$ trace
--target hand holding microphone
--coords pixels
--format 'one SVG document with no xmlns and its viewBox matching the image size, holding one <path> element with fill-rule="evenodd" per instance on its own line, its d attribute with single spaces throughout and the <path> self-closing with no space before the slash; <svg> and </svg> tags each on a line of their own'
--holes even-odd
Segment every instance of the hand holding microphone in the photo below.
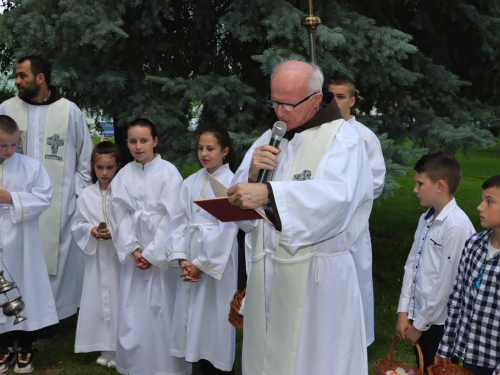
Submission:
<svg viewBox="0 0 500 375">
<path fill-rule="evenodd" d="M 277 150 L 282 139 L 286 131 L 286 124 L 281 121 L 277 121 L 273 126 L 271 138 L 269 144 L 258 147 L 253 154 L 251 167 L 249 175 L 249 181 L 254 182 L 263 183 L 272 177 L 272 172 L 276 166 L 277 159 L 276 155 L 280 153 Z"/>
</svg>

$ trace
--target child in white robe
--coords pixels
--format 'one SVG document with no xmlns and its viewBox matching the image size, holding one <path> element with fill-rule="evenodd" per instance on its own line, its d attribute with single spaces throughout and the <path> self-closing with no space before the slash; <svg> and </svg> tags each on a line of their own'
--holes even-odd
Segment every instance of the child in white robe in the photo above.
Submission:
<svg viewBox="0 0 500 375">
<path fill-rule="evenodd" d="M 182 185 L 180 196 L 170 227 L 175 228 L 166 241 L 167 260 L 174 266 L 179 264 L 182 268 L 181 277 L 178 281 L 172 332 L 171 354 L 191 362 L 199 362 L 201 374 L 233 374 L 233 367 L 235 356 L 235 329 L 228 321 L 230 302 L 237 289 L 237 271 L 238 245 L 236 235 L 239 227 L 233 222 L 223 223 L 195 204 L 193 200 L 215 197 L 209 182 L 209 174 L 226 186 L 230 185 L 236 169 L 236 156 L 227 131 L 219 127 L 209 127 L 201 131 L 198 147 L 198 158 L 204 168 L 187 178 Z"/>
<path fill-rule="evenodd" d="M 75 343 L 75 353 L 98 351 L 102 351 L 96 362 L 102 366 L 115 367 L 116 336 L 119 282 L 121 265 L 118 259 L 111 237 L 109 229 L 109 218 L 110 184 L 120 165 L 120 155 L 118 147 L 111 142 L 105 141 L 96 145 L 91 156 L 91 176 L 94 184 L 85 189 L 77 202 L 77 209 L 71 229 L 73 238 L 85 255 L 85 271 L 83 288 L 78 319 Z"/>
<path fill-rule="evenodd" d="M 136 119 L 127 127 L 127 146 L 135 160 L 124 167 L 111 183 L 111 231 L 119 259 L 122 265 L 120 283 L 118 318 L 118 337 L 116 351 L 116 368 L 119 373 L 134 375 L 186 375 L 191 373 L 191 365 L 181 359 L 170 356 L 170 340 L 177 279 L 179 274 L 173 270 L 168 270 L 168 264 L 165 259 L 165 240 L 171 217 L 182 183 L 182 178 L 176 168 L 153 152 L 159 140 L 154 126 L 148 119 Z"/>
<path fill-rule="evenodd" d="M 16 362 L 13 370 L 17 373 L 30 373 L 34 371 L 34 358 L 33 343 L 36 339 L 36 330 L 58 323 L 57 313 L 48 275 L 38 225 L 38 218 L 51 202 L 53 189 L 48 174 L 40 162 L 20 154 L 16 153 L 20 133 L 16 122 L 8 116 L 0 114 L 0 268 L 4 273 L 4 278 L 9 281 L 14 281 L 19 289 L 0 294 L 0 305 L 21 295 L 25 306 L 20 315 L 28 318 L 14 326 L 15 316 L 6 316 L 0 308 L 0 373 L 8 372 L 10 364 Z M 17 353 L 14 352 L 14 343 L 17 342 Z"/>
</svg>

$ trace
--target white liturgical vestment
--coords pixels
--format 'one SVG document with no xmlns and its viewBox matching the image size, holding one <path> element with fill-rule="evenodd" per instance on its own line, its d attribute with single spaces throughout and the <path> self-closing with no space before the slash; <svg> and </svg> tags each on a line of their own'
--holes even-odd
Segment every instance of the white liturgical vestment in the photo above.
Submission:
<svg viewBox="0 0 500 375">
<path fill-rule="evenodd" d="M 38 226 L 38 218 L 50 204 L 52 195 L 52 188 L 49 177 L 41 163 L 17 153 L 0 164 L 0 188 L 9 191 L 12 197 L 12 204 L 0 204 L 0 258 L 2 262 L 0 269 L 4 271 L 4 277 L 9 281 L 14 281 L 18 287 L 25 305 L 24 310 L 19 314 L 27 319 L 17 325 L 13 325 L 15 316 L 6 317 L 0 308 L 0 333 L 18 330 L 33 331 L 58 323 L 57 314 L 48 276 Z M 15 289 L 0 295 L 0 304 L 19 296 L 18 290 Z"/>
<path fill-rule="evenodd" d="M 62 180 L 62 190 L 60 224 L 54 232 L 41 233 L 41 236 L 55 236 L 55 233 L 59 233 L 59 243 L 56 276 L 50 276 L 50 281 L 55 301 L 59 319 L 64 319 L 76 313 L 80 300 L 83 281 L 84 267 L 84 256 L 72 238 L 70 230 L 76 208 L 77 196 L 81 194 L 84 188 L 91 184 L 90 171 L 90 158 L 93 147 L 92 141 L 83 115 L 79 108 L 73 103 L 69 102 L 68 122 L 59 126 L 67 128 L 67 138 L 65 144 L 65 152 L 63 157 L 64 165 L 61 176 L 50 176 L 52 180 Z M 24 154 L 36 160 L 41 161 L 45 159 L 44 148 L 47 141 L 45 131 L 47 115 L 52 104 L 33 105 L 25 103 L 27 112 L 26 150 L 24 150 Z M 0 114 L 7 114 L 8 102 L 14 98 L 3 102 L 0 106 Z M 51 96 L 56 95 L 57 90 L 51 87 L 52 92 Z"/>
<path fill-rule="evenodd" d="M 179 200 L 170 225 L 175 228 L 173 232 L 167 239 L 166 244 L 167 258 L 172 265 L 178 266 L 178 259 L 186 259 L 204 272 L 198 282 L 184 282 L 182 278 L 178 279 L 172 331 L 172 344 L 171 354 L 183 358 L 190 362 L 196 362 L 202 359 L 208 360 L 217 368 L 224 371 L 230 371 L 233 367 L 235 356 L 235 329 L 228 321 L 229 306 L 237 287 L 237 274 L 238 246 L 236 235 L 239 227 L 233 222 L 221 222 L 195 204 L 192 200 L 215 197 L 209 182 L 207 170 L 204 168 L 186 179 L 182 186 Z M 225 186 L 229 186 L 234 175 L 226 163 L 211 175 Z"/>
<path fill-rule="evenodd" d="M 77 327 L 75 343 L 75 353 L 81 352 L 104 351 L 116 351 L 118 296 L 121 265 L 118 259 L 112 240 L 98 240 L 91 235 L 92 228 L 98 227 L 101 222 L 106 222 L 109 215 L 110 189 L 101 192 L 98 181 L 84 190 L 77 203 L 77 209 L 71 229 L 74 240 L 85 255 L 85 274 Z M 108 230 L 111 224 L 107 223 Z"/>
<path fill-rule="evenodd" d="M 291 169 L 302 142 L 309 130 L 298 133 L 289 141 L 285 138 L 281 142 L 277 165 L 270 183 L 282 227 L 280 233 L 265 222 L 263 226 L 263 242 L 265 257 L 251 260 L 255 262 L 264 262 L 265 309 L 267 322 L 271 319 L 271 301 L 275 299 L 275 292 L 286 297 L 286 286 L 276 291 L 273 287 L 276 265 L 282 261 L 275 257 L 279 234 L 279 245 L 292 256 L 301 249 L 311 246 L 304 300 L 300 319 L 296 355 L 292 367 L 295 375 L 304 374 L 327 375 L 333 374 L 362 375 L 368 373 L 365 329 L 362 302 L 354 261 L 349 249 L 367 224 L 373 197 L 373 177 L 362 139 L 357 131 L 347 122 L 343 122 L 333 141 L 320 161 L 312 179 L 299 179 L 294 181 L 289 179 Z M 255 148 L 265 143 L 269 131 L 259 138 L 247 153 L 231 184 L 248 181 L 248 173 Z M 265 368 L 267 364 L 254 366 L 259 354 L 254 358 L 255 348 L 246 347 L 244 337 L 243 354 L 243 364 L 245 375 L 261 375 L 261 371 L 252 372 L 252 368 Z M 252 234 L 253 241 L 256 222 L 238 222 L 239 227 Z M 254 330 L 245 328 L 245 335 L 253 336 Z M 248 319 L 249 306 L 245 306 L 244 319 Z M 274 331 L 267 323 L 267 333 Z M 254 270 L 251 265 L 249 279 Z M 264 354 L 268 350 L 277 350 L 265 347 Z"/>
<path fill-rule="evenodd" d="M 135 161 L 128 164 L 116 175 L 111 184 L 111 192 L 112 196 L 110 213 L 111 231 L 118 257 L 122 265 L 119 290 L 118 331 L 116 353 L 117 371 L 122 374 L 143 375 L 165 374 L 170 375 L 186 375 L 191 373 L 191 365 L 180 359 L 169 355 L 171 343 L 170 339 L 177 281 L 179 277 L 178 269 L 161 269 L 157 265 L 166 266 L 165 243 L 166 235 L 182 183 L 182 178 L 176 168 L 158 155 L 150 162 L 143 165 Z M 139 247 L 142 251 L 142 256 L 153 265 L 147 270 L 142 270 L 136 267 L 132 252 Z"/>
<path fill-rule="evenodd" d="M 372 274 L 372 247 L 368 223 L 367 226 L 360 235 L 358 239 L 350 249 L 352 255 L 354 259 L 362 296 L 363 305 L 367 335 L 367 345 L 370 345 L 375 340 L 374 319 L 374 298 Z M 373 199 L 378 198 L 382 192 L 384 185 L 386 168 L 380 142 L 376 135 L 368 128 L 364 125 L 360 123 L 353 116 L 347 121 L 356 128 L 361 135 L 368 157 L 373 174 Z"/>
</svg>

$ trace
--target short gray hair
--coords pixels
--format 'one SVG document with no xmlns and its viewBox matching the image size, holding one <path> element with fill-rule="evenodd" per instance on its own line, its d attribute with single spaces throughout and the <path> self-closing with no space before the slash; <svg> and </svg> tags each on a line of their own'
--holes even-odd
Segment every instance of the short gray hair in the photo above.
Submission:
<svg viewBox="0 0 500 375">
<path fill-rule="evenodd" d="M 274 76 L 274 75 L 279 68 L 285 63 L 291 61 L 299 61 L 304 62 L 311 66 L 312 70 L 312 73 L 309 79 L 309 89 L 311 93 L 322 92 L 323 85 L 324 81 L 324 76 L 322 72 L 320 67 L 314 63 L 308 62 L 301 59 L 293 58 L 284 58 L 276 65 L 274 67 L 271 74 L 271 82 Z"/>
<path fill-rule="evenodd" d="M 313 68 L 313 72 L 310 77 L 309 82 L 309 89 L 313 92 L 322 92 L 323 85 L 324 81 L 324 76 L 322 72 L 320 67 L 314 63 L 307 63 Z"/>
</svg>

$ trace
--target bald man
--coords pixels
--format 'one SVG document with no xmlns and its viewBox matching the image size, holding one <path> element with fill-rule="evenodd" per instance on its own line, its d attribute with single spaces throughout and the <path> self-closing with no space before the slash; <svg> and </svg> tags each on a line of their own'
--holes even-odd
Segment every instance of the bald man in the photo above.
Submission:
<svg viewBox="0 0 500 375">
<path fill-rule="evenodd" d="M 249 274 L 244 312 L 243 369 L 245 375 L 336 374 L 360 375 L 368 374 L 364 320 L 361 297 L 353 259 L 349 249 L 366 225 L 371 211 L 373 192 L 373 177 L 361 136 L 349 123 L 344 121 L 331 93 L 322 93 L 323 75 L 318 66 L 304 62 L 288 60 L 277 66 L 271 77 L 271 92 L 266 104 L 273 108 L 279 120 L 287 124 L 287 132 L 278 149 L 269 146 L 270 130 L 263 134 L 247 153 L 228 193 L 230 202 L 242 209 L 263 208 L 274 226 L 263 221 L 237 222 L 242 229 L 252 235 L 252 263 Z M 273 170 L 272 180 L 265 183 L 256 183 L 260 169 Z"/>
</svg>

